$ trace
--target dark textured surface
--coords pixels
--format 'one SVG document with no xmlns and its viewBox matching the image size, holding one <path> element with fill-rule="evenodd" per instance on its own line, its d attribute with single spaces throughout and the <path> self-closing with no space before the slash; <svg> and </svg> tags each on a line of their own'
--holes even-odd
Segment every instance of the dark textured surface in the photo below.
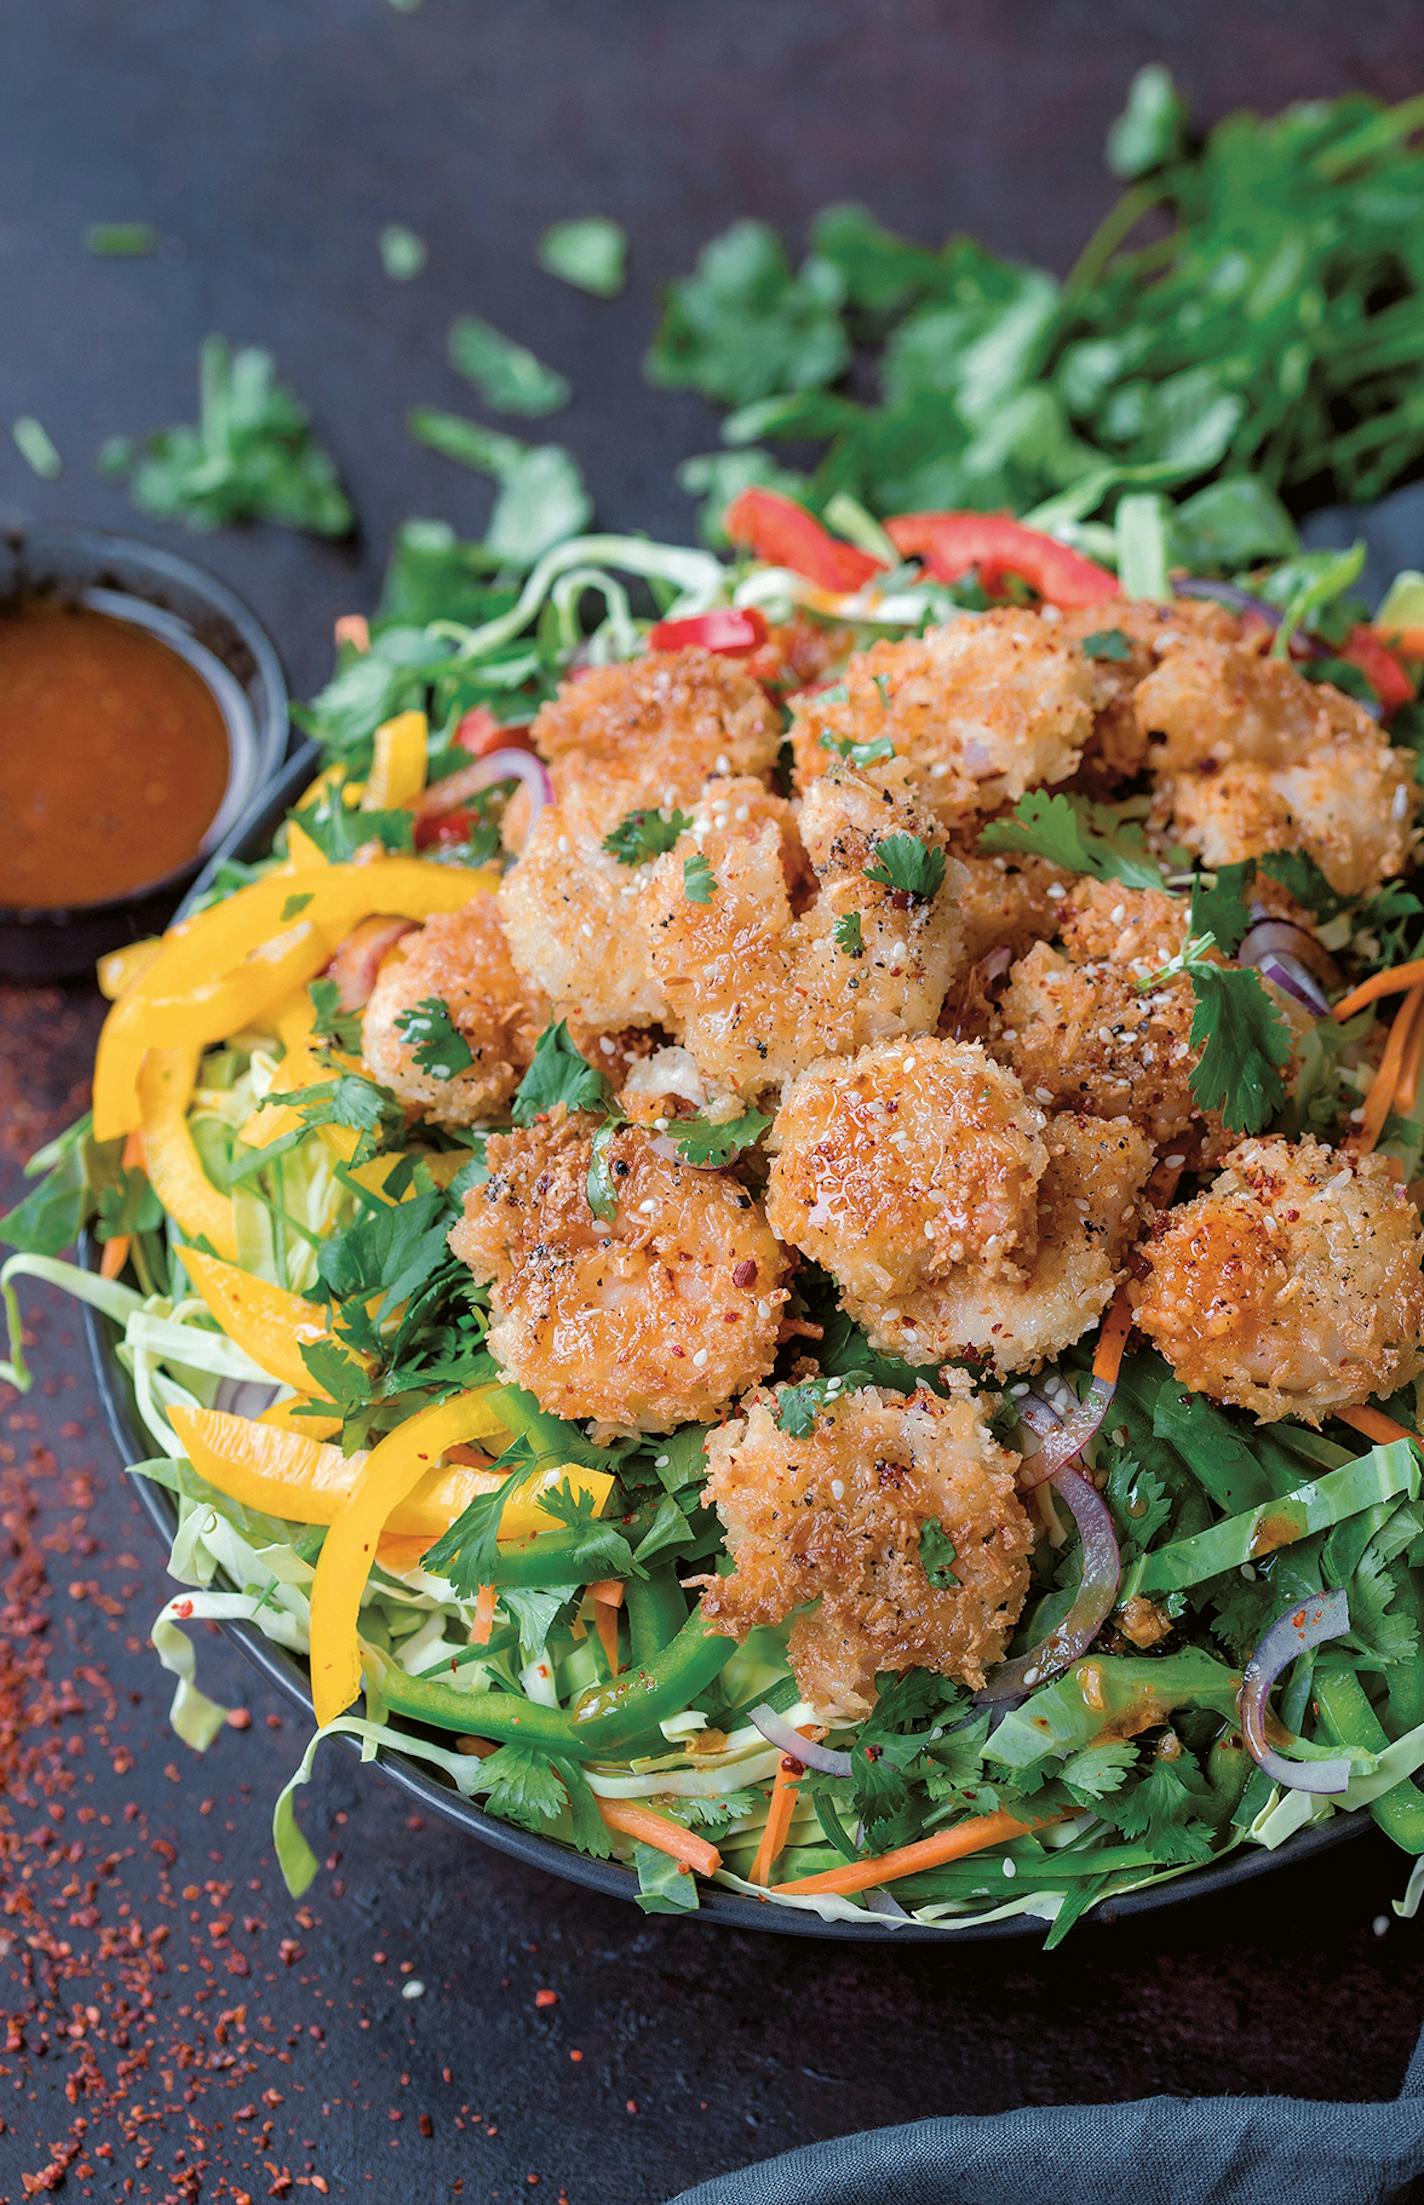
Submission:
<svg viewBox="0 0 1424 2205">
<path fill-rule="evenodd" d="M 71 1314 L 34 1292 L 36 1392 L 0 1408 L 0 1451 L 51 1540 L 39 1595 L 51 1672 L 73 1678 L 73 1764 L 35 1884 L 58 1940 L 59 2014 L 10 1889 L 0 1890 L 0 2010 L 19 2016 L 18 2046 L 0 2056 L 0 2199 L 16 2198 L 78 2118 L 90 2120 L 67 2184 L 98 2196 L 265 2198 L 317 2175 L 335 2197 L 569 2197 L 573 2205 L 649 2205 L 697 2177 L 806 2140 L 921 2114 L 1164 2089 L 1381 2096 L 1397 2087 L 1424 1989 L 1415 1930 L 1376 1931 L 1402 1870 L 1375 1836 L 1228 1898 L 1113 1931 L 1082 1930 L 1048 1961 L 1017 1948 L 838 1952 L 654 1921 L 495 1859 L 333 1758 L 306 1799 L 305 1822 L 335 1862 L 296 1923 L 267 1855 L 267 1808 L 304 1740 L 221 1640 L 203 1636 L 204 1681 L 253 1715 L 197 1764 L 166 1733 L 166 1686 L 143 1642 L 164 1587 L 160 1560 L 99 1428 Z M 555 431 L 578 449 L 608 523 L 686 531 L 672 464 L 713 437 L 697 404 L 644 391 L 637 373 L 659 283 L 733 213 L 762 212 L 797 228 L 824 199 L 854 194 L 927 239 L 967 226 L 1001 247 L 1064 265 L 1108 199 L 1098 145 L 1132 66 L 1162 53 L 1206 114 L 1359 84 L 1392 97 L 1418 88 L 1416 7 L 1176 5 L 776 5 L 433 0 L 409 16 L 374 0 L 247 0 L 244 7 L 50 0 L 6 15 L 0 121 L 0 420 L 38 413 L 70 463 L 58 484 L 38 485 L 0 449 L 0 520 L 31 513 L 127 525 L 128 505 L 89 472 L 102 437 L 191 416 L 195 347 L 206 329 L 271 344 L 343 463 L 367 528 L 364 549 L 329 548 L 267 532 L 184 542 L 248 595 L 273 626 L 298 692 L 322 678 L 332 615 L 369 604 L 390 524 L 412 510 L 478 525 L 481 486 L 403 438 L 407 404 L 466 402 L 443 362 L 443 331 L 455 311 L 478 309 L 573 375 L 578 397 Z M 0 1127 L 5 1166 L 75 1109 L 97 1011 L 88 996 L 0 996 Z M 598 209 L 633 232 L 633 283 L 616 305 L 591 302 L 537 274 L 531 247 L 548 219 Z M 151 218 L 169 241 L 153 261 L 95 262 L 81 248 L 86 222 Z M 125 1911 L 168 1930 L 143 2008 L 103 1927 Z M 430 268 L 406 287 L 382 276 L 375 233 L 396 219 L 428 238 Z M 91 2049 L 121 2026 L 131 2054 Z"/>
</svg>

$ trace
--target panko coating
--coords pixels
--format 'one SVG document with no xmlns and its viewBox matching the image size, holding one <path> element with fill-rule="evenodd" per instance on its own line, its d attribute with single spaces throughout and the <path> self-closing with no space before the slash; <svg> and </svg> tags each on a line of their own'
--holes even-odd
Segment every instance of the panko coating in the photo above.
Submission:
<svg viewBox="0 0 1424 2205">
<path fill-rule="evenodd" d="M 714 1630 L 739 1637 L 816 1602 L 791 1625 L 788 1653 L 802 1694 L 823 1720 L 853 1720 L 871 1711 L 877 1674 L 923 1667 L 978 1688 L 1002 1653 L 1027 1596 L 1032 1529 L 1013 1481 L 1019 1458 L 998 1445 L 967 1386 L 944 1398 L 924 1389 L 907 1397 L 873 1387 L 843 1394 L 824 1408 L 806 1438 L 792 1437 L 775 1420 L 784 1388 L 759 1396 L 708 1440 L 708 1494 L 723 1522 L 734 1572 L 707 1580 L 701 1605 Z M 953 1546 L 952 1583 L 932 1583 L 919 1556 L 923 1527 L 933 1519 Z"/>
<path fill-rule="evenodd" d="M 641 1126 L 621 1125 L 602 1149 L 600 1174 L 613 1195 L 612 1216 L 599 1219 L 590 1204 L 589 1179 L 600 1120 L 558 1106 L 527 1128 L 488 1140 L 488 1180 L 466 1193 L 464 1214 L 449 1233 L 451 1249 L 490 1290 L 489 1348 L 500 1368 L 552 1414 L 623 1430 L 659 1432 L 710 1419 L 769 1373 L 776 1353 L 789 1263 L 755 1198 L 731 1171 L 696 1168 L 682 1161 L 667 1140 Z"/>
<path fill-rule="evenodd" d="M 1060 641 L 1081 651 L 1092 642 L 1093 656 L 1084 653 L 1092 684 L 1093 733 L 1084 751 L 1083 776 L 1105 790 L 1136 775 L 1145 763 L 1149 741 L 1134 709 L 1134 691 L 1168 652 L 1184 640 L 1200 634 L 1226 641 L 1240 638 L 1239 621 L 1220 604 L 1186 598 L 1167 603 L 1125 598 L 1073 608 L 1043 610 Z"/>
<path fill-rule="evenodd" d="M 1052 1119 L 1026 1095 L 1018 1076 L 973 1043 L 927 1037 L 866 1050 L 850 1062 L 815 1064 L 789 1087 L 772 1127 L 768 1214 L 777 1235 L 836 1276 L 846 1308 L 879 1347 L 920 1365 L 964 1356 L 990 1360 L 1003 1372 L 1031 1368 L 1067 1347 L 1091 1326 L 1110 1298 L 1137 1221 L 1138 1200 L 1152 1163 L 1150 1143 L 1129 1121 L 1062 1114 Z"/>
<path fill-rule="evenodd" d="M 1363 707 L 1328 684 L 1307 682 L 1287 661 L 1262 656 L 1249 645 L 1198 637 L 1177 646 L 1134 692 L 1134 712 L 1149 743 L 1149 765 L 1159 778 L 1159 822 L 1211 867 L 1282 848 L 1303 848 L 1342 896 L 1366 896 L 1406 868 L 1414 846 L 1416 801 L 1412 754 L 1394 749 Z"/>
<path fill-rule="evenodd" d="M 781 738 L 781 717 L 756 680 L 737 662 L 700 648 L 655 652 L 628 663 L 597 667 L 568 682 L 537 714 L 530 731 L 535 747 L 548 764 L 558 802 L 577 788 L 604 834 L 633 809 L 685 806 L 697 798 L 710 778 L 768 774 L 776 762 Z"/>
<path fill-rule="evenodd" d="M 656 1024 L 667 1015 L 666 1000 L 649 964 L 644 934 L 636 920 L 641 874 L 604 850 L 600 810 L 577 788 L 541 814 L 498 891 L 499 908 L 512 955 L 522 974 L 552 1002 L 556 1015 L 603 1031 Z"/>
<path fill-rule="evenodd" d="M 431 916 L 416 930 L 405 933 L 381 964 L 362 1019 L 362 1062 L 372 1078 L 390 1088 L 407 1107 L 432 1123 L 456 1128 L 478 1123 L 509 1101 L 528 1066 L 549 1011 L 545 999 L 515 970 L 494 897 L 482 894 L 459 911 Z M 420 1036 L 406 1036 L 397 1021 L 431 997 L 441 1002 L 474 1061 L 445 1078 L 415 1062 Z"/>
<path fill-rule="evenodd" d="M 966 966 L 973 966 L 1000 949 L 1020 957 L 1036 940 L 1047 939 L 1057 931 L 1062 904 L 1075 878 L 1040 858 L 1028 855 L 978 852 L 972 848 L 958 853 L 963 875 L 957 900 Z"/>
<path fill-rule="evenodd" d="M 805 790 L 832 763 L 836 741 L 869 744 L 886 738 L 911 774 L 916 792 L 946 831 L 1001 809 L 1034 787 L 1062 781 L 1074 773 L 1092 730 L 1093 683 L 1089 664 L 1034 613 L 1012 610 L 960 617 L 911 640 L 881 641 L 849 659 L 840 683 L 798 703 L 791 733 L 798 784 Z"/>
<path fill-rule="evenodd" d="M 928 825 L 912 802 L 864 776 L 842 769 L 818 782 L 802 806 L 799 828 L 791 805 L 749 782 L 715 783 L 694 811 L 692 827 L 675 848 L 648 868 L 641 912 L 652 970 L 668 1004 L 667 1020 L 712 1087 L 748 1098 L 776 1088 L 820 1055 L 851 1053 L 866 1042 L 933 1026 L 961 952 L 954 897 L 960 870 L 951 860 L 935 893 L 918 898 L 866 877 L 882 839 Z M 710 885 L 703 901 L 689 896 L 686 867 L 701 861 Z"/>
<path fill-rule="evenodd" d="M 1239 1143 L 1210 1189 L 1165 1215 L 1144 1250 L 1148 1273 L 1134 1289 L 1136 1321 L 1188 1388 L 1252 1411 L 1263 1422 L 1291 1416 L 1316 1425 L 1335 1410 L 1389 1394 L 1424 1371 L 1424 1235 L 1417 1210 L 1381 1155 L 1356 1155 L 1313 1140 L 1270 1137 Z"/>
</svg>

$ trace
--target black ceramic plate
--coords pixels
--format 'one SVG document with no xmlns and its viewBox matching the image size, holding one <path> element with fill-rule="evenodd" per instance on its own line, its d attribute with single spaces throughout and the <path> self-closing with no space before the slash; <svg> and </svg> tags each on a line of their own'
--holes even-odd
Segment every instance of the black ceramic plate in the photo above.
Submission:
<svg viewBox="0 0 1424 2205">
<path fill-rule="evenodd" d="M 612 1896 L 632 1900 L 637 1888 L 634 1872 L 614 1862 L 594 1860 L 555 1840 L 527 1833 L 484 1812 L 423 1765 L 400 1753 L 385 1753 L 377 1764 L 425 1808 L 454 1822 L 481 1841 L 541 1869 Z M 895 1942 L 1044 1935 L 1044 1924 L 1036 1917 L 1015 1917 L 946 1931 L 914 1923 L 898 1925 L 871 1915 L 862 1922 L 825 1922 L 812 1913 L 759 1901 L 711 1886 L 702 1889 L 698 1918 L 734 1927 L 829 1939 Z M 1246 1847 L 1197 1872 L 1103 1903 L 1086 1919 L 1099 1922 L 1125 1918 L 1224 1889 L 1343 1841 L 1365 1827 L 1363 1816 L 1342 1816 L 1305 1830 L 1277 1853 Z M 86 1334 L 99 1391 L 115 1442 L 126 1462 L 143 1459 L 150 1450 L 136 1412 L 126 1376 L 114 1353 L 119 1331 L 108 1319 L 85 1307 Z M 223 856 L 251 859 L 263 853 L 292 799 L 311 777 L 316 753 L 309 747 L 290 762 L 281 777 L 215 855 L 191 894 L 196 897 Z M 310 1693 L 307 1667 L 271 1642 L 253 1625 L 234 1620 L 221 1625 L 263 1675 L 309 1718 Z M 168 1493 L 140 1479 L 139 1496 L 165 1547 L 172 1538 L 176 1514 Z M 81 1259 L 96 1264 L 97 1249 L 86 1244 Z"/>
</svg>

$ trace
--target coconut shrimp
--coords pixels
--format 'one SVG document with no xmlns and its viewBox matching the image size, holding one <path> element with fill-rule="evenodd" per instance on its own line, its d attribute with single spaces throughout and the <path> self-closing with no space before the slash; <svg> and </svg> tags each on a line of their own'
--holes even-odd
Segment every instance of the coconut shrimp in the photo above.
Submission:
<svg viewBox="0 0 1424 2205">
<path fill-rule="evenodd" d="M 1137 1224 L 1140 1196 L 1153 1161 L 1149 1142 L 1130 1121 L 1062 1113 L 1052 1118 L 1026 1095 L 1020 1079 L 977 1044 L 929 1037 L 868 1050 L 849 1062 L 814 1065 L 788 1088 L 768 1141 L 774 1153 L 767 1210 L 777 1234 L 837 1277 L 846 1309 L 865 1327 L 875 1345 L 917 1364 L 966 1356 L 989 1360 L 1002 1372 L 1032 1368 L 1071 1345 L 1096 1320 L 1112 1294 Z"/>
<path fill-rule="evenodd" d="M 1247 644 L 1195 637 L 1178 645 L 1134 692 L 1134 712 L 1149 745 L 1149 764 L 1159 779 L 1159 822 L 1211 867 L 1282 848 L 1304 848 L 1342 896 L 1367 896 L 1405 868 L 1414 846 L 1416 802 L 1411 754 L 1393 748 L 1362 706 L 1326 684 L 1310 684 L 1286 661 L 1262 656 Z"/>
<path fill-rule="evenodd" d="M 557 1016 L 609 1030 L 655 1024 L 667 1016 L 667 1004 L 648 960 L 644 934 L 636 919 L 641 875 L 605 850 L 601 808 L 577 787 L 539 816 L 516 863 L 505 876 L 498 891 L 499 908 L 514 961 L 529 983 L 550 998 Z"/>
<path fill-rule="evenodd" d="M 920 638 L 879 642 L 849 660 L 839 685 L 799 702 L 791 733 L 798 781 L 804 790 L 830 766 L 838 744 L 889 742 L 911 776 L 917 793 L 945 831 L 994 812 L 1032 788 L 1064 780 L 1075 771 L 1092 730 L 1093 681 L 1087 662 L 1034 613 L 1009 610 L 951 620 Z"/>
<path fill-rule="evenodd" d="M 796 819 L 791 806 L 749 782 L 714 784 L 678 846 L 649 869 L 642 911 L 652 969 L 666 996 L 671 1024 L 711 1085 L 740 1096 L 753 1096 L 780 1085 L 817 1056 L 847 1054 L 870 1041 L 933 1027 L 961 952 L 954 900 L 960 869 L 950 861 L 926 893 L 911 893 L 868 877 L 884 840 L 917 830 L 926 854 L 928 823 L 910 800 L 847 769 L 816 782 Z"/>
<path fill-rule="evenodd" d="M 1083 777 L 1107 789 L 1138 774 L 1146 761 L 1149 739 L 1138 719 L 1134 703 L 1135 692 L 1164 656 L 1184 640 L 1200 635 L 1225 642 L 1240 638 L 1239 622 L 1221 604 L 1184 598 L 1165 604 L 1126 598 L 1070 609 L 1049 608 L 1042 613 L 1062 643 L 1084 653 L 1092 688 L 1093 731 L 1083 757 Z M 1091 657 L 1083 646 L 1092 645 Z"/>
<path fill-rule="evenodd" d="M 558 802 L 576 789 L 603 834 L 633 809 L 684 806 L 694 801 L 713 777 L 764 776 L 775 765 L 781 737 L 781 718 L 758 683 L 735 661 L 699 648 L 650 654 L 633 662 L 595 668 L 570 681 L 536 714 L 530 738 L 548 764 Z"/>
<path fill-rule="evenodd" d="M 561 1104 L 530 1127 L 488 1141 L 488 1179 L 466 1195 L 464 1217 L 451 1229 L 450 1247 L 490 1289 L 489 1348 L 499 1366 L 552 1414 L 622 1430 L 663 1431 L 711 1418 L 770 1371 L 776 1353 L 789 1264 L 754 1197 L 732 1172 L 690 1167 L 657 1133 L 626 1124 L 606 1136 L 588 1114 L 568 1114 Z M 596 1215 L 590 1199 L 590 1172 L 605 1192 Z"/>
<path fill-rule="evenodd" d="M 791 1624 L 788 1653 L 802 1694 L 824 1721 L 862 1718 L 874 1703 L 876 1674 L 924 1667 L 978 1688 L 1002 1653 L 1026 1598 L 1032 1531 L 1013 1479 L 1019 1458 L 997 1444 L 966 1385 L 945 1399 L 925 1389 L 908 1397 L 869 1387 L 829 1402 L 806 1437 L 793 1437 L 776 1422 L 784 1388 L 758 1397 L 708 1441 L 708 1494 L 723 1522 L 734 1572 L 706 1579 L 702 1607 L 713 1629 L 737 1637 L 815 1603 Z M 925 1524 L 933 1520 L 952 1543 L 948 1577 L 928 1576 L 920 1551 Z"/>
<path fill-rule="evenodd" d="M 1382 1157 L 1332 1149 L 1312 1139 L 1263 1138 L 1239 1143 L 1210 1189 L 1164 1216 L 1146 1249 L 1147 1275 L 1134 1290 L 1136 1320 L 1185 1385 L 1272 1421 L 1289 1416 L 1316 1425 L 1335 1410 L 1390 1393 L 1424 1371 L 1424 1238 L 1418 1213 Z"/>
<path fill-rule="evenodd" d="M 479 1123 L 509 1100 L 527 1068 L 547 1016 L 547 1002 L 515 969 L 493 897 L 479 896 L 458 912 L 435 915 L 399 939 L 380 965 L 362 1020 L 362 1062 L 372 1078 L 390 1088 L 406 1107 L 434 1124 L 457 1127 Z M 433 1001 L 444 1008 L 458 1041 L 447 1070 L 434 1047 L 422 1051 L 418 1007 Z M 431 1066 L 420 1063 L 417 1052 L 435 1059 Z"/>
</svg>

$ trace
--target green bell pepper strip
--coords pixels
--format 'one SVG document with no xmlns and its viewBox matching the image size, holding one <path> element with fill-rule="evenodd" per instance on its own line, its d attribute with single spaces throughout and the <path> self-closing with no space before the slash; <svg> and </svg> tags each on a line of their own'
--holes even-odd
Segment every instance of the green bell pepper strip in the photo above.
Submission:
<svg viewBox="0 0 1424 2205">
<path fill-rule="evenodd" d="M 1354 1670 L 1327 1667 L 1317 1670 L 1314 1691 L 1322 1718 L 1333 1743 L 1380 1754 L 1391 1742 Z M 1424 1854 L 1424 1795 L 1407 1779 L 1370 1801 L 1367 1809 L 1380 1828 L 1402 1849 L 1416 1856 Z"/>
<path fill-rule="evenodd" d="M 465 1690 L 435 1677 L 412 1677 L 373 1649 L 366 1649 L 367 1687 L 393 1711 L 437 1728 L 514 1743 L 578 1760 L 623 1758 L 657 1737 L 660 1722 L 684 1710 L 716 1676 L 735 1650 L 736 1640 L 711 1633 L 699 1607 L 658 1659 L 584 1693 L 571 1709 L 544 1707 L 513 1691 Z"/>
<path fill-rule="evenodd" d="M 1023 1769 L 1049 1755 L 1062 1756 L 1105 1737 L 1126 1738 L 1164 1721 L 1177 1708 L 1187 1704 L 1212 1708 L 1229 1720 L 1235 1720 L 1241 1675 L 1201 1649 L 1190 1649 L 1162 1658 L 1105 1656 L 1083 1658 L 1055 1682 L 1038 1690 L 1002 1722 L 984 1746 L 985 1758 Z"/>
<path fill-rule="evenodd" d="M 625 1520 L 594 1518 L 583 1528 L 542 1532 L 528 1538 L 501 1543 L 488 1580 L 494 1584 L 540 1589 L 583 1584 L 610 1576 L 607 1553 L 599 1554 L 598 1540 L 612 1530 L 634 1547 L 649 1527 L 654 1510 L 643 1508 Z"/>
<path fill-rule="evenodd" d="M 668 1565 L 649 1572 L 645 1579 L 630 1579 L 626 1584 L 625 1601 L 629 1627 L 631 1659 L 635 1669 L 655 1660 L 681 1630 L 687 1621 L 687 1604 L 674 1568 Z"/>
<path fill-rule="evenodd" d="M 1424 1722 L 1424 1593 L 1413 1571 L 1406 1567 L 1395 1572 L 1397 1587 L 1394 1605 L 1415 1623 L 1420 1635 L 1420 1653 L 1392 1664 L 1386 1673 L 1386 1702 L 1389 1715 L 1400 1735 Z"/>
<path fill-rule="evenodd" d="M 1402 1440 L 1381 1447 L 1280 1497 L 1145 1555 L 1125 1577 L 1119 1601 L 1140 1593 L 1156 1594 L 1185 1589 L 1229 1570 L 1257 1560 L 1316 1531 L 1327 1528 L 1379 1503 L 1404 1495 L 1415 1499 L 1420 1487 L 1419 1459 L 1413 1447 Z"/>
</svg>

